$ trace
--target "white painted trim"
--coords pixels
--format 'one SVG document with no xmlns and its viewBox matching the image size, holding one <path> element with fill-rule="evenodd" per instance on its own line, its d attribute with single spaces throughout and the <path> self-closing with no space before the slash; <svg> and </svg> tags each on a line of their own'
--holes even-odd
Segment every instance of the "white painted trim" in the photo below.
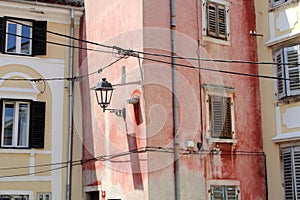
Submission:
<svg viewBox="0 0 300 200">
<path fill-rule="evenodd" d="M 35 166 L 35 154 L 34 153 L 30 153 L 29 164 L 29 166 Z M 35 172 L 35 167 L 30 167 L 29 170 L 29 174 L 30 172 L 31 176 L 33 176 Z"/>
<path fill-rule="evenodd" d="M 277 136 L 281 134 L 281 118 L 280 107 L 276 107 L 275 109 L 276 119 L 276 124 Z"/>
<path fill-rule="evenodd" d="M 90 192 L 97 191 L 101 191 L 102 187 L 101 189 L 102 186 L 100 185 L 96 185 L 98 186 L 88 186 L 84 187 L 84 192 Z"/>
<path fill-rule="evenodd" d="M 37 154 L 48 155 L 52 154 L 52 151 L 47 151 L 31 149 L 0 149 L 0 154 L 30 154 L 32 153 Z"/>
<path fill-rule="evenodd" d="M 69 24 L 71 23 L 70 14 L 70 10 L 74 8 L 74 12 L 75 24 L 78 25 L 80 24 L 80 18 L 83 14 L 83 8 L 74 7 L 70 6 L 53 6 L 53 4 L 39 3 L 35 2 L 35 3 L 20 2 L 4 1 L 0 0 L 1 4 L 0 9 L 1 16 L 12 16 L 21 18 L 25 18 L 39 20 L 45 20 L 49 22 L 52 22 L 65 24 Z"/>
<path fill-rule="evenodd" d="M 300 132 L 291 132 L 293 133 L 288 133 L 280 134 L 272 138 L 272 141 L 277 143 L 284 142 L 292 141 L 296 140 L 300 140 Z"/>
<path fill-rule="evenodd" d="M 34 193 L 33 191 L 25 190 L 0 190 L 0 194 L 1 194 L 5 195 L 3 194 L 16 195 L 20 194 L 25 195 L 29 195 L 29 200 L 34 200 Z"/>
<path fill-rule="evenodd" d="M 270 39 L 273 39 L 275 36 L 275 25 L 274 18 L 274 14 L 275 13 L 271 12 L 269 14 L 269 24 L 270 28 L 269 26 L 270 34 Z"/>
<path fill-rule="evenodd" d="M 1 177 L 0 182 L 39 182 L 43 181 L 44 182 L 50 182 L 52 180 L 51 176 L 20 176 L 18 177 L 12 177 L 2 178 Z"/>
<path fill-rule="evenodd" d="M 274 38 L 269 38 L 271 39 L 264 44 L 268 47 L 274 46 L 275 45 L 286 41 L 289 40 L 299 37 L 300 37 L 300 32 L 299 30 L 291 33 L 290 33 L 279 36 L 275 38 L 273 37 Z"/>
</svg>

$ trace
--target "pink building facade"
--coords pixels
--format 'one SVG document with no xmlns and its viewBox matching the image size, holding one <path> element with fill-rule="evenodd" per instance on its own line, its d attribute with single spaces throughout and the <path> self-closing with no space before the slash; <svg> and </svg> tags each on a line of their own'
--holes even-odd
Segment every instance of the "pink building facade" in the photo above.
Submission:
<svg viewBox="0 0 300 200">
<path fill-rule="evenodd" d="M 229 1 L 225 0 L 175 0 L 173 11 L 171 1 L 144 0 L 96 1 L 85 2 L 85 15 L 82 21 L 81 38 L 94 43 L 81 42 L 81 46 L 90 50 L 81 50 L 81 58 L 80 75 L 89 75 L 80 82 L 82 107 L 83 147 L 83 199 L 226 199 L 267 199 L 265 176 L 265 156 L 263 152 L 258 78 L 251 75 L 257 75 L 257 66 L 251 63 L 257 61 L 256 48 L 256 37 L 248 33 L 255 30 L 255 21 L 254 2 L 246 0 Z M 114 91 L 109 109 L 116 109 L 111 112 L 105 111 L 98 105 L 93 87 L 104 77 L 113 85 Z M 176 53 L 175 59 L 171 59 L 172 51 Z M 171 35 L 171 23 L 173 30 Z"/>
</svg>

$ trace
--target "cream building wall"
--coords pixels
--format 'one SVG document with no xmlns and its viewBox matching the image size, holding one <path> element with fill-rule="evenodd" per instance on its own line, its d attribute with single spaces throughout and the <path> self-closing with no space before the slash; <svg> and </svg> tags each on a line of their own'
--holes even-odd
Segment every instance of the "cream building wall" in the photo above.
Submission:
<svg viewBox="0 0 300 200">
<path fill-rule="evenodd" d="M 21 99 L 27 99 L 46 102 L 45 133 L 44 148 L 34 149 L 0 148 L 1 169 L 8 168 L 10 170 L 0 170 L 0 194 L 25 194 L 29 195 L 29 200 L 36 200 L 38 193 L 52 193 L 52 200 L 65 199 L 66 181 L 67 176 L 66 171 L 65 164 L 61 164 L 67 161 L 68 134 L 69 122 L 68 118 L 69 108 L 67 81 L 20 81 L 2 80 L 8 78 L 35 79 L 60 78 L 69 76 L 69 48 L 47 43 L 47 55 L 43 56 L 27 56 L 0 54 L 0 98 Z M 47 21 L 47 30 L 70 36 L 70 10 L 74 8 L 75 26 L 75 35 L 78 39 L 80 18 L 82 14 L 82 8 L 42 3 L 29 3 L 18 1 L 0 1 L 0 16 L 8 16 L 21 18 Z M 74 182 L 72 190 L 74 195 L 72 199 L 81 199 L 81 167 L 77 166 L 73 168 L 73 176 Z M 76 147 L 73 153 L 74 160 L 81 160 L 81 145 L 79 145 L 81 136 L 81 127 L 74 129 L 74 139 Z M 70 39 L 47 33 L 47 41 L 68 45 Z M 74 49 L 74 74 L 77 74 L 78 62 L 78 51 Z M 59 163 L 55 165 L 49 165 L 52 163 Z M 46 165 L 42 167 L 36 167 L 40 165 Z M 46 173 L 38 173 L 44 171 Z"/>
<path fill-rule="evenodd" d="M 260 78 L 260 87 L 261 103 L 262 121 L 264 141 L 264 149 L 266 157 L 268 184 L 268 199 L 285 199 L 285 191 L 283 165 L 282 161 L 281 150 L 288 147 L 288 148 L 296 146 L 300 144 L 300 128 L 299 113 L 300 109 L 299 98 L 292 96 L 279 98 L 277 84 L 277 80 Z M 268 1 L 255 0 L 257 28 L 256 32 L 264 36 L 257 35 L 258 56 L 259 61 L 276 62 L 275 57 L 275 52 L 283 48 L 299 44 L 300 34 L 300 7 L 298 1 L 287 1 L 277 6 L 270 5 Z M 259 74 L 263 75 L 276 76 L 276 65 L 269 65 L 261 64 L 259 67 Z M 299 52 L 298 57 L 299 60 Z"/>
</svg>

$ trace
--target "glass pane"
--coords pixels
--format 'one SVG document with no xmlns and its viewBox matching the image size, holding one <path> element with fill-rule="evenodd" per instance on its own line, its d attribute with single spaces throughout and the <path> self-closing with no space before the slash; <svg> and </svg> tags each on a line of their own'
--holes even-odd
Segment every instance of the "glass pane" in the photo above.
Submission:
<svg viewBox="0 0 300 200">
<path fill-rule="evenodd" d="M 15 53 L 16 51 L 16 36 L 15 36 L 17 33 L 17 24 L 8 23 L 7 32 L 7 43 L 6 48 L 7 46 L 7 52 L 11 52 Z"/>
<path fill-rule="evenodd" d="M 21 46 L 21 53 L 28 54 L 30 53 L 31 39 L 30 40 L 31 36 L 31 28 L 28 26 L 23 25 L 22 27 L 22 31 Z"/>
<path fill-rule="evenodd" d="M 5 104 L 4 125 L 4 139 L 3 144 L 6 145 L 12 145 L 12 136 L 13 130 L 14 112 L 14 104 Z"/>
<path fill-rule="evenodd" d="M 29 119 L 28 121 L 29 113 L 29 108 L 28 104 L 19 104 L 19 113 L 18 130 L 18 141 L 17 145 L 20 146 L 28 146 L 28 133 L 29 123 L 28 125 Z"/>
</svg>

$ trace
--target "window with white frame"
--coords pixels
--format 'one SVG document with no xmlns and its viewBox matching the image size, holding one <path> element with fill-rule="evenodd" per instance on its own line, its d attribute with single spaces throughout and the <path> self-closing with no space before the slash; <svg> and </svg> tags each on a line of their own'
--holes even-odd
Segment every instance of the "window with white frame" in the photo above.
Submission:
<svg viewBox="0 0 300 200">
<path fill-rule="evenodd" d="M 202 24 L 203 28 L 203 35 L 206 36 L 218 39 L 225 40 L 229 40 L 230 38 L 229 12 L 229 4 L 227 1 L 219 0 L 203 0 L 203 14 L 202 18 L 203 20 Z"/>
<path fill-rule="evenodd" d="M 275 59 L 276 63 L 278 63 L 276 67 L 276 73 L 278 78 L 280 78 L 277 82 L 278 98 L 282 98 L 290 96 L 299 95 L 300 93 L 300 72 L 299 74 L 300 68 L 300 52 L 299 45 L 288 47 L 287 47 L 279 49 L 275 54 Z"/>
<path fill-rule="evenodd" d="M 4 99 L 0 99 L 1 107 L 1 115 L 2 119 L 1 126 L 1 148 L 44 148 L 44 139 L 45 117 L 45 102 L 20 100 Z"/>
<path fill-rule="evenodd" d="M 46 55 L 46 41 L 47 21 L 39 21 L 9 17 L 0 17 L 0 49 L 2 53 L 12 54 L 29 55 Z"/>
<path fill-rule="evenodd" d="M 233 93 L 235 89 L 221 86 L 209 85 L 203 85 L 205 92 L 205 96 L 207 105 L 206 107 L 207 125 L 207 133 L 208 133 L 207 137 L 211 138 L 228 139 L 234 139 L 234 114 Z"/>
<path fill-rule="evenodd" d="M 210 185 L 210 191 L 209 189 L 210 195 L 210 200 L 238 200 L 239 192 L 238 187 L 235 185 Z"/>
<path fill-rule="evenodd" d="M 281 151 L 282 171 L 283 171 L 283 182 L 285 199 L 299 199 L 300 197 L 300 146 L 295 146 L 294 147 L 282 148 Z"/>
</svg>

